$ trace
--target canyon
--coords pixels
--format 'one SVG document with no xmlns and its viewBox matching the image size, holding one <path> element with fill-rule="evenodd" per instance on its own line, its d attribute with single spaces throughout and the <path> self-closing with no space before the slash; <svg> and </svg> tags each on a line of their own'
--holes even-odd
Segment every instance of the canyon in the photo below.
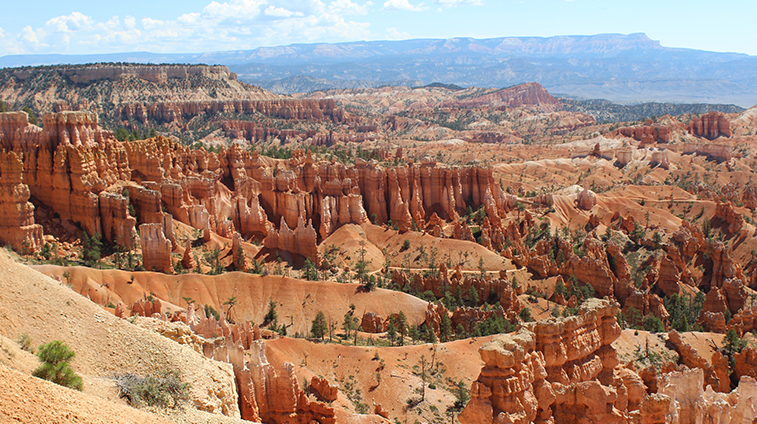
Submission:
<svg viewBox="0 0 757 424">
<path fill-rule="evenodd" d="M 752 178 L 757 150 L 755 111 L 669 116 L 635 122 L 601 123 L 587 113 L 575 112 L 536 82 L 503 89 L 462 88 L 442 85 L 320 91 L 286 98 L 243 83 L 225 67 L 162 65 L 93 65 L 36 70 L 29 68 L 4 71 L 15 85 L 51 79 L 67 89 L 37 96 L 32 110 L 17 110 L 26 98 L 6 84 L 0 94 L 15 110 L 0 113 L 0 241 L 9 247 L 0 256 L 5 273 L 0 278 L 0 381 L 26 389 L 53 412 L 59 388 L 29 377 L 36 359 L 12 340 L 24 334 L 41 343 L 60 338 L 80 355 L 73 363 L 84 379 L 83 393 L 67 394 L 75 406 L 98 402 L 121 411 L 134 409 L 116 394 L 113 373 L 148 373 L 162 367 L 179 371 L 191 388 L 184 409 L 160 411 L 157 420 L 181 422 L 346 423 L 426 422 L 497 423 L 639 423 L 752 422 L 755 418 L 757 259 L 757 188 Z M 0 417 L 35 413 L 3 398 Z M 86 87 L 109 94 L 108 100 L 83 102 Z M 138 87 L 164 93 L 150 99 Z"/>
</svg>

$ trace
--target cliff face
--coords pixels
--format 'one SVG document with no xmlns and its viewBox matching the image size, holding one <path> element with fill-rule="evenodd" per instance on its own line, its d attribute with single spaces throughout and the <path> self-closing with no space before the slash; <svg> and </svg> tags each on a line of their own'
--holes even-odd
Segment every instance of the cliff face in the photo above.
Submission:
<svg viewBox="0 0 757 424">
<path fill-rule="evenodd" d="M 499 106 L 514 107 L 541 105 L 550 106 L 559 104 L 559 101 L 553 97 L 538 83 L 533 82 L 518 85 L 480 96 L 458 101 L 460 106 L 471 107 L 501 107 Z"/>
<path fill-rule="evenodd" d="M 346 116 L 344 110 L 336 106 L 335 100 L 302 100 L 280 99 L 252 100 L 247 99 L 221 100 L 209 100 L 170 101 L 152 102 L 133 102 L 123 103 L 118 106 L 115 116 L 120 119 L 130 120 L 135 119 L 144 123 L 151 119 L 160 123 L 183 123 L 201 114 L 222 113 L 245 114 L 249 115 L 259 113 L 270 117 L 286 119 L 315 120 L 327 119 L 338 123 L 344 121 Z"/>
<path fill-rule="evenodd" d="M 315 161 L 312 157 L 297 153 L 288 161 L 277 161 L 234 147 L 215 153 L 191 149 L 163 138 L 121 143 L 113 139 L 112 134 L 99 128 L 95 116 L 84 111 L 45 115 L 43 131 L 27 123 L 24 114 L 0 115 L 4 133 L 2 146 L 20 156 L 7 159 L 9 175 L 15 172 L 14 186 L 23 181 L 31 194 L 62 217 L 78 223 L 90 234 L 100 234 L 108 240 L 129 247 L 133 245 L 137 224 L 155 224 L 163 229 L 149 232 L 155 237 L 161 232 L 173 248 L 171 218 L 203 231 L 204 238 L 212 231 L 230 239 L 236 231 L 246 238 L 256 237 L 272 249 L 286 250 L 318 261 L 316 245 L 340 226 L 351 223 L 360 224 L 374 216 L 378 223 L 395 222 L 405 231 L 411 227 L 413 220 L 421 227 L 434 220 L 454 220 L 468 208 L 484 206 L 489 217 L 503 216 L 508 207 L 508 199 L 493 179 L 492 169 L 479 167 L 447 168 L 430 161 L 385 169 L 372 162 L 359 161 L 353 166 Z M 156 269 L 168 270 L 170 266 L 153 247 L 168 246 L 162 239 L 155 244 L 143 245 L 156 254 Z M 34 225 L 29 204 L 27 214 L 15 220 L 13 225 Z M 26 205 L 27 196 L 13 197 L 13 205 Z M 135 217 L 129 214 L 129 205 L 134 206 Z"/>
<path fill-rule="evenodd" d="M 34 223 L 34 206 L 29 202 L 30 194 L 29 186 L 23 183 L 23 165 L 20 155 L 14 152 L 1 151 L 0 156 L 0 240 L 11 245 L 15 250 L 32 252 L 42 248 L 44 243 L 42 226 Z"/>
<path fill-rule="evenodd" d="M 226 66 L 188 65 L 143 65 L 133 64 L 127 65 L 105 64 L 96 64 L 83 66 L 61 67 L 56 70 L 60 75 L 64 76 L 76 84 L 88 84 L 100 80 L 108 80 L 115 81 L 125 77 L 133 77 L 156 83 L 165 82 L 169 79 L 183 79 L 200 76 L 211 79 L 226 80 L 236 80 L 236 74 L 229 71 Z M 13 70 L 13 76 L 20 81 L 24 81 L 34 76 L 39 71 L 34 68 L 22 68 Z"/>
<path fill-rule="evenodd" d="M 713 140 L 719 137 L 731 137 L 730 123 L 723 113 L 715 112 L 710 112 L 692 120 L 687 127 L 688 132 L 696 136 Z"/>
<path fill-rule="evenodd" d="M 671 141 L 671 130 L 668 126 L 656 125 L 648 126 L 625 127 L 619 128 L 609 133 L 607 137 L 616 137 L 620 136 L 632 138 L 642 143 L 642 145 L 654 143 L 658 142 L 667 143 Z"/>
</svg>

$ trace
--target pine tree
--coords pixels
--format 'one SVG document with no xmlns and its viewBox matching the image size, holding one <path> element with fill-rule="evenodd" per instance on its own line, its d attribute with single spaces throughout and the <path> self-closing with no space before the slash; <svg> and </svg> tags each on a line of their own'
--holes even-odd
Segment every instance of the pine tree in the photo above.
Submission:
<svg viewBox="0 0 757 424">
<path fill-rule="evenodd" d="M 60 341 L 56 340 L 41 346 L 36 354 L 43 363 L 33 372 L 33 376 L 50 381 L 60 385 L 81 391 L 83 388 L 83 383 L 81 377 L 72 370 L 69 363 L 77 355 L 68 346 Z"/>
<path fill-rule="evenodd" d="M 444 313 L 441 318 L 440 331 L 440 338 L 442 342 L 446 342 L 450 341 L 452 334 L 451 321 L 448 315 Z"/>
<path fill-rule="evenodd" d="M 264 318 L 264 323 L 268 323 L 275 322 L 277 321 L 276 302 L 271 298 L 269 298 L 269 308 Z"/>
<path fill-rule="evenodd" d="M 326 319 L 324 313 L 319 310 L 315 318 L 312 322 L 311 331 L 312 337 L 319 338 L 323 339 L 328 330 Z"/>
<path fill-rule="evenodd" d="M 399 344 L 400 346 L 404 345 L 404 338 L 407 332 L 407 319 L 403 311 L 399 311 L 397 322 L 397 327 L 399 334 Z"/>
<path fill-rule="evenodd" d="M 391 342 L 392 346 L 394 346 L 397 339 L 397 331 L 396 326 L 394 322 L 394 319 L 390 319 L 390 321 L 388 325 L 387 336 L 388 340 Z"/>
</svg>

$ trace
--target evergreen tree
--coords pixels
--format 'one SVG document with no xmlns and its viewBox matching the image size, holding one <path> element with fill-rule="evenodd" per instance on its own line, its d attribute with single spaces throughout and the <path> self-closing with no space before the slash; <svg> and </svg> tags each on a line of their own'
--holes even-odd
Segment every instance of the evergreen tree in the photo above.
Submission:
<svg viewBox="0 0 757 424">
<path fill-rule="evenodd" d="M 36 116 L 30 107 L 26 106 L 22 108 L 22 111 L 26 112 L 28 115 L 28 121 L 29 123 L 34 125 L 38 125 L 38 121 Z"/>
<path fill-rule="evenodd" d="M 312 322 L 311 329 L 311 333 L 313 337 L 323 339 L 328 330 L 328 328 L 326 320 L 325 315 L 322 311 L 318 311 L 318 312 L 315 318 Z"/>
<path fill-rule="evenodd" d="M 421 337 L 420 336 L 420 331 L 418 327 L 414 325 L 412 326 L 411 326 L 408 333 L 414 345 Z"/>
<path fill-rule="evenodd" d="M 100 234 L 96 233 L 90 238 L 86 231 L 83 231 L 82 236 L 82 254 L 83 258 L 87 264 L 91 266 L 95 263 L 100 261 L 101 257 L 101 249 L 102 245 L 101 238 Z"/>
<path fill-rule="evenodd" d="M 397 341 L 397 329 L 395 324 L 394 319 L 390 319 L 390 321 L 388 325 L 387 334 L 387 339 L 391 342 L 392 346 L 394 346 L 396 341 Z"/>
<path fill-rule="evenodd" d="M 474 286 L 475 285 L 471 285 L 469 291 L 468 289 L 467 305 L 471 307 L 475 307 L 478 306 L 479 301 L 479 297 L 478 292 Z"/>
<path fill-rule="evenodd" d="M 264 323 L 269 323 L 278 321 L 277 320 L 276 303 L 272 298 L 269 298 L 269 305 L 268 303 L 269 308 L 264 318 Z"/>
<path fill-rule="evenodd" d="M 735 354 L 741 351 L 746 345 L 746 341 L 738 337 L 738 335 L 735 330 L 732 328 L 727 330 L 725 336 L 724 340 L 723 349 L 729 358 L 731 366 L 732 368 L 735 364 Z"/>
<path fill-rule="evenodd" d="M 455 291 L 455 295 L 456 305 L 461 307 L 465 306 L 462 295 L 462 290 L 460 285 L 458 285 Z"/>
<path fill-rule="evenodd" d="M 60 341 L 56 340 L 41 346 L 36 354 L 43 363 L 33 372 L 33 376 L 50 381 L 60 385 L 81 391 L 83 388 L 83 383 L 81 377 L 72 370 L 69 363 L 77 355 L 68 346 Z"/>
<path fill-rule="evenodd" d="M 442 342 L 446 342 L 450 341 L 452 334 L 451 321 L 448 315 L 444 313 L 441 318 L 440 331 L 440 338 Z"/>
<path fill-rule="evenodd" d="M 318 273 L 314 263 L 310 259 L 306 259 L 303 268 L 305 279 L 309 281 L 316 281 L 318 278 Z"/>
<path fill-rule="evenodd" d="M 644 320 L 644 330 L 652 332 L 657 333 L 665 331 L 663 323 L 659 318 L 653 315 L 647 315 Z"/>
<path fill-rule="evenodd" d="M 398 315 L 397 324 L 397 329 L 399 333 L 399 344 L 400 346 L 404 345 L 404 338 L 407 332 L 407 319 L 403 311 L 400 311 Z"/>
<path fill-rule="evenodd" d="M 521 309 L 521 310 L 518 314 L 520 319 L 524 322 L 532 322 L 534 321 L 531 314 L 530 310 L 527 306 Z"/>
</svg>

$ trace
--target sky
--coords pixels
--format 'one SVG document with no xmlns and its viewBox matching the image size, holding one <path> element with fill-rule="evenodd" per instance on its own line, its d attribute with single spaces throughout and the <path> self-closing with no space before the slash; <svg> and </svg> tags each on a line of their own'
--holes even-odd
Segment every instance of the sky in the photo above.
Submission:
<svg viewBox="0 0 757 424">
<path fill-rule="evenodd" d="M 591 35 L 603 33 L 643 33 L 665 46 L 757 55 L 757 0 L 687 1 L 659 0 L 294 0 L 195 0 L 167 1 L 161 0 L 91 1 L 36 0 L 32 2 L 8 2 L 0 15 L 0 56 L 11 54 L 93 54 L 144 51 L 160 53 L 192 53 L 233 50 L 247 50 L 259 47 L 304 43 L 463 37 L 484 38 L 519 36 Z"/>
</svg>

